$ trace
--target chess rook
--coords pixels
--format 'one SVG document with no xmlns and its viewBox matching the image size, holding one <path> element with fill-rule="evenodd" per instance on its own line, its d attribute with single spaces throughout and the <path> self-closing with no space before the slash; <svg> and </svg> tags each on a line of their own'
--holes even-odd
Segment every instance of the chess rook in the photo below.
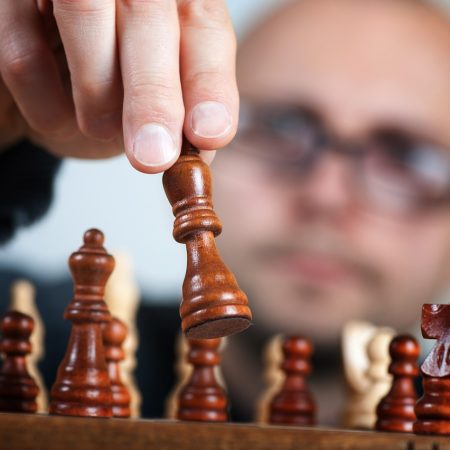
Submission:
<svg viewBox="0 0 450 450">
<path fill-rule="evenodd" d="M 116 318 L 112 318 L 110 322 L 103 325 L 103 340 L 105 351 L 105 357 L 111 384 L 112 396 L 112 408 L 113 416 L 125 418 L 130 417 L 130 395 L 127 389 L 121 381 L 120 363 L 124 358 L 124 351 L 122 348 L 123 343 L 127 335 L 127 327 L 123 322 Z"/>
<path fill-rule="evenodd" d="M 436 344 L 421 366 L 421 372 L 423 380 L 423 395 L 416 404 L 415 411 L 417 419 L 413 427 L 414 434 L 425 434 L 450 435 L 450 320 L 450 304 L 424 304 L 422 310 L 422 334 L 425 339 L 438 339 Z"/>
<path fill-rule="evenodd" d="M 414 378 L 418 376 L 419 372 L 417 362 L 420 352 L 420 348 L 417 342 L 412 336 L 406 335 L 401 335 L 394 338 L 390 343 L 389 350 L 391 361 L 389 368 L 389 373 L 393 375 L 393 379 L 391 388 L 387 395 L 381 400 L 377 407 L 377 420 L 375 428 L 380 431 L 405 432 L 412 432 L 414 423 L 416 419 L 414 408 L 417 399 L 417 395 L 414 385 Z"/>
<path fill-rule="evenodd" d="M 84 245 L 68 259 L 74 282 L 74 296 L 64 313 L 65 319 L 72 321 L 72 328 L 67 350 L 65 356 L 58 369 L 56 380 L 51 390 L 49 412 L 52 414 L 78 416 L 105 417 L 112 417 L 112 392 L 106 363 L 102 337 L 102 324 L 107 323 L 111 317 L 103 298 L 105 284 L 114 267 L 114 260 L 103 247 L 104 236 L 102 232 L 93 228 L 84 234 Z"/>
<path fill-rule="evenodd" d="M 0 350 L 4 356 L 3 363 L 0 373 L 0 411 L 9 412 L 36 413 L 37 407 L 36 399 L 39 389 L 35 381 L 28 373 L 26 362 L 26 357 L 32 350 L 30 341 L 30 337 L 34 326 L 34 321 L 30 316 L 16 311 L 9 311 L 3 317 L 0 323 L 0 329 L 2 334 L 0 344 Z"/>
<path fill-rule="evenodd" d="M 187 358 L 189 363 L 193 366 L 192 374 L 185 387 L 181 389 L 179 396 L 178 411 L 177 417 L 179 420 L 192 421 L 215 422 L 224 422 L 228 420 L 228 401 L 225 391 L 219 384 L 215 376 L 214 368 L 219 365 L 220 361 L 219 349 L 220 343 L 220 339 L 210 339 L 206 340 L 194 339 L 188 339 L 189 349 Z"/>
<path fill-rule="evenodd" d="M 298 336 L 290 336 L 285 339 L 282 347 L 284 358 L 281 368 L 285 375 L 285 380 L 280 390 L 273 398 L 269 407 L 269 423 L 273 424 L 296 425 L 311 425 L 315 424 L 315 420 L 316 408 L 314 400 L 306 384 L 306 378 L 311 372 L 310 356 L 313 350 L 312 344 L 305 338 Z"/>
<path fill-rule="evenodd" d="M 251 324 L 251 315 L 246 295 L 240 290 L 234 276 L 222 261 L 216 248 L 215 237 L 221 233 L 221 224 L 212 207 L 211 192 L 211 179 L 208 166 L 200 159 L 199 152 L 184 139 L 183 147 L 180 158 L 163 176 L 164 189 L 173 209 L 175 218 L 173 235 L 176 241 L 187 245 L 187 268 L 184 282 L 180 312 L 183 330 L 187 337 L 205 339 L 222 337 L 243 331 Z"/>
</svg>

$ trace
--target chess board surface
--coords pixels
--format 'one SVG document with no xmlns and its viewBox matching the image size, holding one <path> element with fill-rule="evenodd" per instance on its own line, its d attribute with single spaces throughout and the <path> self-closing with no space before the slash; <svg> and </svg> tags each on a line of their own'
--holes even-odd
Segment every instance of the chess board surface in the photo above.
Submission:
<svg viewBox="0 0 450 450">
<path fill-rule="evenodd" d="M 116 450 L 123 449 L 134 450 L 165 449 L 190 450 L 204 449 L 237 450 L 288 450 L 320 450 L 324 449 L 343 450 L 450 450 L 450 438 L 381 432 L 342 430 L 327 428 L 318 428 L 267 426 L 239 424 L 218 424 L 156 420 L 112 419 L 99 419 L 41 415 L 39 414 L 30 415 L 2 413 L 0 417 L 0 435 L 8 450 L 52 450 L 71 449 L 96 450 L 101 449 Z"/>
</svg>

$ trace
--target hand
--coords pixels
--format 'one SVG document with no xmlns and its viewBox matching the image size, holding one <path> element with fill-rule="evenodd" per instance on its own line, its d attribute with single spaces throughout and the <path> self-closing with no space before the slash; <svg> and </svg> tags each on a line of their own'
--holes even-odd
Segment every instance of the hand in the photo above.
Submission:
<svg viewBox="0 0 450 450">
<path fill-rule="evenodd" d="M 154 173 L 165 170 L 175 162 L 179 155 L 182 133 L 197 147 L 208 150 L 226 146 L 235 134 L 238 114 L 238 97 L 234 73 L 235 39 L 223 0 L 53 0 L 53 10 L 47 0 L 15 0 L 3 2 L 0 7 L 0 72 L 5 85 L 20 113 L 23 131 L 28 137 L 52 151 L 67 156 L 102 158 L 115 155 L 124 149 L 132 165 L 143 172 Z"/>
</svg>

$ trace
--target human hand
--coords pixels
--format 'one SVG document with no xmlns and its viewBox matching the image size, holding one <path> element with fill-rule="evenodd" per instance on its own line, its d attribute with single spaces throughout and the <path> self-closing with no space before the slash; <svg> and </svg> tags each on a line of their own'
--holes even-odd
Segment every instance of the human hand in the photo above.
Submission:
<svg viewBox="0 0 450 450">
<path fill-rule="evenodd" d="M 234 72 L 235 40 L 224 0 L 171 0 L 157 2 L 153 0 L 53 0 L 54 19 L 47 0 L 22 0 L 2 3 L 0 7 L 0 70 L 4 83 L 20 113 L 23 132 L 30 138 L 51 151 L 66 156 L 102 158 L 118 154 L 124 148 L 131 163 L 136 169 L 149 173 L 161 172 L 171 166 L 179 156 L 182 133 L 197 147 L 208 150 L 225 146 L 233 137 L 237 128 L 238 98 Z"/>
</svg>

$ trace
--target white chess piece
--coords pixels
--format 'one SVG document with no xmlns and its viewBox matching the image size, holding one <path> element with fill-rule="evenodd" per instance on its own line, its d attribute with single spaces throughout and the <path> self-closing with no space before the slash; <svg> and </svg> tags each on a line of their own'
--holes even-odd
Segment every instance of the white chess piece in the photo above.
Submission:
<svg viewBox="0 0 450 450">
<path fill-rule="evenodd" d="M 255 417 L 255 421 L 261 423 L 268 423 L 269 404 L 276 393 L 279 392 L 285 378 L 285 375 L 279 366 L 282 364 L 283 356 L 282 350 L 283 338 L 282 334 L 277 334 L 269 340 L 263 351 L 264 371 L 263 376 L 266 387 L 257 402 Z"/>
<path fill-rule="evenodd" d="M 391 382 L 391 375 L 387 372 L 390 360 L 389 353 L 389 344 L 396 333 L 389 327 L 377 327 L 367 322 L 361 321 L 351 321 L 344 328 L 342 338 L 342 344 L 344 371 L 348 389 L 348 397 L 343 419 L 343 425 L 350 428 L 367 429 L 372 429 L 376 421 L 376 408 L 379 401 L 389 390 Z"/>
</svg>

